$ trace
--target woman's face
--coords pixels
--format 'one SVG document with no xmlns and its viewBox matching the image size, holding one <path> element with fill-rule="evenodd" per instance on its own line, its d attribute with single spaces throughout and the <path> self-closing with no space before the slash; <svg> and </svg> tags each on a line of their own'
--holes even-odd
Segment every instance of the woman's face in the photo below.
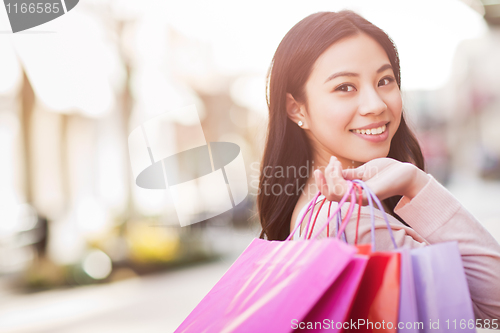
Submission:
<svg viewBox="0 0 500 333">
<path fill-rule="evenodd" d="M 372 159 L 388 156 L 391 141 L 399 126 L 402 112 L 402 99 L 388 56 L 382 47 L 374 39 L 363 33 L 333 43 L 316 61 L 305 85 L 307 100 L 304 128 L 316 151 L 328 161 L 331 155 L 336 156 L 342 163 L 344 167 L 357 166 Z"/>
</svg>

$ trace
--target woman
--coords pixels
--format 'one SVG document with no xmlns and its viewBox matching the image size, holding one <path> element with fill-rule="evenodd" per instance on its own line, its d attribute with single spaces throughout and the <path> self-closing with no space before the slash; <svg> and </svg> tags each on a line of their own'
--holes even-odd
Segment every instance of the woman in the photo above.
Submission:
<svg viewBox="0 0 500 333">
<path fill-rule="evenodd" d="M 261 171 L 257 202 L 262 229 L 261 238 L 272 240 L 284 240 L 305 213 L 307 205 L 320 189 L 322 196 L 318 197 L 317 205 L 325 198 L 335 205 L 344 194 L 349 179 L 363 179 L 382 201 L 385 209 L 390 215 L 389 221 L 399 246 L 414 248 L 447 241 L 458 241 L 474 307 L 476 318 L 500 319 L 500 246 L 472 215 L 440 184 L 429 174 L 424 171 L 424 161 L 418 142 L 406 123 L 402 107 L 399 57 L 393 42 L 383 31 L 352 11 L 320 12 L 307 17 L 295 25 L 283 39 L 276 51 L 268 75 L 267 99 L 269 110 L 269 125 Z M 380 211 L 376 210 L 375 234 L 377 250 L 392 250 L 387 227 Z M 362 206 L 360 216 L 359 243 L 370 243 L 370 213 L 367 206 Z M 321 207 L 312 235 L 327 221 L 329 204 Z M 347 243 L 353 243 L 356 223 L 348 223 L 345 232 Z M 335 223 L 330 224 L 327 232 L 329 236 L 335 235 Z M 355 212 L 351 219 L 358 218 Z M 326 232 L 318 237 L 327 237 Z M 294 238 L 303 237 L 295 233 Z"/>
</svg>

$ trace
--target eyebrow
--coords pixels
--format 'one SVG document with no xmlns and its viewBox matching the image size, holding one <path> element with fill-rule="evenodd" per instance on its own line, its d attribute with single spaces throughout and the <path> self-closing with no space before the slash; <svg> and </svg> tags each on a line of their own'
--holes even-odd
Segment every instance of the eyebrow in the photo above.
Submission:
<svg viewBox="0 0 500 333">
<path fill-rule="evenodd" d="M 356 73 L 343 71 L 344 72 L 338 72 L 331 75 L 326 79 L 325 83 L 338 77 L 342 76 L 355 77 L 359 77 L 359 74 Z M 379 68 L 379 69 L 375 72 L 380 73 L 388 69 L 392 69 L 392 66 L 389 64 L 385 64 Z"/>
</svg>

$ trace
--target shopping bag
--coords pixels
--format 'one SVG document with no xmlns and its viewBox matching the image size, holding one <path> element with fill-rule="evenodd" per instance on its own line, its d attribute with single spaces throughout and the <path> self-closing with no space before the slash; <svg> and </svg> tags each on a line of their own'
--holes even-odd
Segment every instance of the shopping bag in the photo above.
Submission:
<svg viewBox="0 0 500 333">
<path fill-rule="evenodd" d="M 414 277 L 419 320 L 423 325 L 421 332 L 476 332 L 475 325 L 475 319 L 469 290 L 457 241 L 431 245 L 411 251 L 412 265 Z"/>
<path fill-rule="evenodd" d="M 371 211 L 372 231 L 372 245 L 367 244 L 357 245 L 358 253 L 353 260 L 350 265 L 354 265 L 357 256 L 360 260 L 356 278 L 351 277 L 351 285 L 344 295 L 350 302 L 336 303 L 339 298 L 335 284 L 341 284 L 342 276 L 337 279 L 332 287 L 320 300 L 304 320 L 304 322 L 311 322 L 330 323 L 330 327 L 322 325 L 315 329 L 302 331 L 313 332 L 339 331 L 340 327 L 345 332 L 396 332 L 399 306 L 400 282 L 400 252 L 375 252 L 374 210 L 372 196 L 380 208 L 380 203 L 373 193 L 367 192 L 368 203 Z M 350 206 L 345 218 L 337 232 L 337 239 L 344 230 L 352 214 L 354 199 L 352 197 Z M 395 248 L 397 248 L 387 217 L 386 222 Z M 367 189 L 366 184 L 360 182 L 359 186 Z M 306 235 L 310 222 L 306 226 Z M 355 241 L 357 244 L 357 229 Z M 358 212 L 358 225 L 359 223 L 359 210 Z M 321 233 L 320 229 L 317 234 Z M 355 295 L 354 299 L 350 298 Z"/>
<path fill-rule="evenodd" d="M 400 253 L 396 251 L 375 251 L 375 228 L 373 200 L 377 203 L 378 207 L 383 211 L 383 207 L 378 199 L 369 189 L 364 182 L 358 180 L 354 180 L 355 183 L 363 187 L 366 192 L 371 214 L 371 233 L 372 239 L 368 262 L 349 316 L 349 323 L 353 322 L 357 325 L 350 325 L 344 332 L 385 332 L 396 333 L 397 329 L 400 300 L 400 278 L 401 274 L 400 261 Z M 386 217 L 387 226 L 395 249 L 398 249 L 388 221 Z"/>
<path fill-rule="evenodd" d="M 269 241 L 261 239 L 254 239 L 223 276 L 174 332 L 215 332 L 219 333 L 230 332 L 290 332 L 294 321 L 302 319 L 341 274 L 351 261 L 356 252 L 356 248 L 333 238 L 290 241 L 293 234 L 300 226 L 301 221 L 285 241 Z M 349 190 L 340 202 L 345 202 L 352 188 L 351 183 Z M 320 193 L 311 202 L 315 202 Z"/>
<path fill-rule="evenodd" d="M 313 332 L 317 333 L 324 332 L 340 332 L 347 327 L 346 320 L 352 306 L 368 260 L 368 256 L 364 254 L 370 251 L 364 244 L 357 247 L 358 252 L 341 274 L 319 300 L 302 321 L 304 324 L 304 329 L 298 329 L 293 332 Z M 351 216 L 354 206 L 355 196 L 353 191 L 351 191 L 351 204 L 342 225 L 337 224 L 337 240 L 342 234 L 345 238 L 344 229 Z M 328 226 L 331 219 L 328 219 L 326 226 Z M 308 328 L 308 323 L 313 323 L 309 329 Z M 304 234 L 307 235 L 307 225 Z M 321 234 L 322 230 L 319 230 L 317 234 Z M 327 216 L 330 217 L 330 211 Z M 314 215 L 311 213 L 310 218 Z"/>
<path fill-rule="evenodd" d="M 416 295 L 411 255 L 410 249 L 404 248 L 397 249 L 401 254 L 401 259 L 400 300 L 398 323 L 398 333 L 419 333 L 418 314 Z"/>
<path fill-rule="evenodd" d="M 403 258 L 401 298 L 398 328 L 405 327 L 399 332 L 475 332 L 475 322 L 472 303 L 458 246 L 458 242 L 454 241 L 430 245 L 422 248 L 409 250 L 410 258 L 405 254 L 406 250 L 400 250 Z M 383 208 L 378 200 L 367 186 L 366 191 L 371 194 L 386 218 Z M 413 286 L 415 302 L 413 300 L 411 279 L 408 275 L 411 270 L 413 277 Z M 411 260 L 411 268 L 407 263 Z M 417 308 L 415 313 L 415 303 Z M 414 320 L 417 315 L 418 320 Z"/>
<path fill-rule="evenodd" d="M 296 332 L 341 332 L 346 326 L 345 322 L 351 308 L 367 263 L 368 259 L 366 255 L 355 255 L 351 261 L 341 274 L 330 287 L 302 321 L 305 323 L 321 323 L 320 327 L 316 327 L 313 329 L 307 329 L 301 330 L 297 329 Z"/>
<path fill-rule="evenodd" d="M 375 252 L 370 255 L 362 280 L 359 287 L 349 319 L 357 323 L 357 327 L 353 327 L 348 331 L 357 332 L 381 332 L 381 328 L 385 332 L 396 332 L 399 308 L 400 270 L 400 254 L 396 252 Z"/>
</svg>

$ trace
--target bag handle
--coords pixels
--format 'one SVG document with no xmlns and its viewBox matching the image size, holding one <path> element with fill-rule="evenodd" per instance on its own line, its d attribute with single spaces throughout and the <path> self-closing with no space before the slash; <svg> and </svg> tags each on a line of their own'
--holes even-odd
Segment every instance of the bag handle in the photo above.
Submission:
<svg viewBox="0 0 500 333">
<path fill-rule="evenodd" d="M 314 238 L 315 240 L 317 236 L 327 225 L 328 225 L 331 220 L 337 213 L 340 209 L 340 208 L 344 203 L 347 199 L 351 192 L 354 187 L 352 182 L 347 180 L 348 184 L 348 189 L 344 195 L 344 196 L 340 201 L 337 207 L 330 217 L 328 219 L 326 224 L 322 227 L 320 231 Z M 321 195 L 321 191 L 318 191 L 318 192 L 310 203 L 302 216 L 299 223 L 298 222 L 294 229 L 286 239 L 286 241 L 291 240 L 291 239 L 295 233 L 300 227 L 306 215 L 311 208 L 311 206 L 315 205 L 318 197 Z M 311 212 L 311 217 L 310 215 L 308 223 L 306 226 L 306 231 L 312 219 L 313 212 Z"/>
<path fill-rule="evenodd" d="M 336 230 L 339 230 L 341 223 L 341 211 L 339 210 L 337 214 L 336 223 Z M 330 201 L 328 211 L 327 218 L 331 216 L 330 215 L 331 205 L 333 201 Z M 346 242 L 345 232 L 343 232 L 342 235 L 343 240 Z M 327 226 L 327 235 L 331 234 L 330 233 L 329 230 L 329 223 Z"/>
<path fill-rule="evenodd" d="M 356 184 L 356 183 L 352 183 L 355 188 L 360 190 L 359 196 L 360 200 L 358 200 L 358 216 L 356 223 L 356 242 L 358 237 L 357 232 L 357 228 L 359 224 L 360 213 L 361 211 L 361 207 L 359 204 L 363 204 L 362 199 L 363 191 L 362 187 Z M 343 221 L 342 220 L 342 224 L 338 229 L 338 233 L 343 232 L 345 232 L 345 229 L 347 225 L 347 222 L 351 219 L 353 209 L 352 210 L 350 205 L 349 209 Z M 356 197 L 354 196 L 355 197 L 351 199 L 351 205 L 355 206 L 352 203 L 356 201 Z M 338 240 L 339 236 L 337 233 L 337 238 Z M 355 194 L 354 190 L 353 193 Z"/>
<path fill-rule="evenodd" d="M 314 202 L 311 209 L 311 213 L 308 221 L 305 227 L 304 231 L 305 239 L 307 238 L 307 233 L 308 235 L 309 228 L 313 214 L 314 214 L 314 210 L 316 206 L 317 202 L 317 199 L 321 194 L 320 190 L 317 195 L 315 197 L 313 201 Z M 307 210 L 308 212 L 309 210 L 309 206 Z M 300 236 L 300 233 L 299 234 Z"/>
<path fill-rule="evenodd" d="M 388 221 L 387 216 L 383 207 L 381 203 L 374 193 L 369 188 L 365 183 L 360 180 L 354 180 L 354 186 L 358 189 L 362 190 L 364 188 L 367 193 L 367 197 L 371 213 L 371 236 L 372 240 L 371 242 L 372 252 L 375 252 L 375 231 L 374 208 L 373 204 L 372 199 L 375 201 L 382 212 L 388 228 L 392 242 L 396 250 L 398 248 L 393 235 L 392 229 Z M 357 244 L 357 239 L 359 224 L 360 213 L 360 209 L 362 202 L 362 191 L 359 196 L 358 219 L 357 218 L 356 233 L 355 244 Z M 339 230 L 339 232 L 343 232 L 347 224 L 348 218 L 346 222 L 346 219 Z M 353 210 L 349 210 L 348 214 L 345 216 L 350 218 Z M 338 234 L 336 238 L 339 238 Z"/>
<path fill-rule="evenodd" d="M 384 209 L 380 201 L 370 188 L 361 180 L 356 179 L 352 182 L 359 184 L 366 192 L 371 214 L 371 228 L 372 248 L 372 252 L 375 252 L 375 229 L 374 208 L 372 199 L 375 201 L 378 207 L 381 211 L 385 221 L 393 244 L 395 249 L 399 248 L 398 247 L 395 240 L 391 227 Z"/>
<path fill-rule="evenodd" d="M 363 191 L 362 187 L 355 183 L 356 188 L 359 189 L 358 202 L 358 210 L 356 226 L 355 241 L 354 240 L 355 245 L 357 245 L 358 237 L 358 231 L 359 227 L 360 217 L 362 202 L 362 195 Z"/>
<path fill-rule="evenodd" d="M 323 226 L 317 233 L 314 238 L 315 240 L 320 233 L 328 226 L 331 221 L 336 215 L 337 212 L 339 212 L 342 206 L 350 195 L 351 197 L 351 204 L 349 207 L 346 217 L 350 214 L 352 214 L 352 210 L 354 209 L 355 196 L 354 187 L 354 183 L 351 181 L 347 180 L 348 184 L 348 188 L 344 196 L 339 202 L 337 207 L 334 213 L 329 218 L 328 217 L 326 222 Z M 338 238 L 340 238 L 340 235 L 343 230 L 344 229 L 340 230 L 339 231 L 337 235 Z M 344 218 L 345 221 L 348 221 L 348 219 Z"/>
<path fill-rule="evenodd" d="M 353 208 L 351 210 L 351 206 L 354 206 L 355 199 L 356 198 L 351 196 L 351 202 L 347 213 L 343 220 L 341 225 L 337 222 L 338 223 L 337 228 L 338 231 L 337 238 L 339 238 L 339 233 L 342 232 L 344 237 L 344 241 L 346 241 L 347 242 L 345 238 L 345 228 L 347 224 L 347 220 L 348 222 L 352 216 Z M 359 190 L 358 197 L 359 198 L 358 203 L 358 205 L 357 226 L 359 225 L 360 217 L 360 211 L 362 203 L 362 187 L 355 183 L 353 183 L 354 188 L 353 192 L 355 195 L 355 190 Z M 357 229 L 356 231 L 355 242 L 357 242 Z"/>
<path fill-rule="evenodd" d="M 312 232 L 316 223 L 317 218 L 322 207 L 326 200 L 326 196 L 322 201 L 320 206 L 316 214 L 315 218 L 311 227 L 311 230 L 308 237 L 305 238 L 311 239 L 310 238 L 312 234 Z M 327 234 L 328 236 L 328 231 Z M 306 234 L 307 236 L 307 233 Z"/>
<path fill-rule="evenodd" d="M 322 202 L 317 212 L 310 231 L 308 236 L 307 239 L 310 239 L 318 216 L 321 209 L 326 200 L 326 197 L 325 197 Z M 342 222 L 343 224 L 345 220 L 350 218 L 350 215 L 348 214 L 347 213 Z M 340 216 L 341 210 L 339 210 L 337 214 L 338 219 L 337 222 L 340 220 Z M 329 224 L 327 224 L 327 238 L 329 234 Z M 330 206 L 329 208 L 327 218 L 330 217 Z M 360 188 L 359 185 L 355 184 L 352 185 L 356 187 L 356 188 Z M 337 229 L 338 231 L 339 229 L 340 224 L 338 222 Z M 331 202 L 333 201 L 330 201 L 330 205 L 331 207 Z M 344 234 L 344 240 L 345 238 L 345 232 Z M 352 201 L 351 204 L 349 205 L 352 205 Z"/>
<path fill-rule="evenodd" d="M 380 201 L 367 185 L 361 180 L 356 179 L 352 181 L 348 181 L 348 189 L 341 200 L 339 202 L 337 207 L 331 216 L 327 220 L 325 224 L 312 239 L 316 239 L 319 234 L 328 226 L 332 219 L 336 216 L 342 206 L 350 195 L 351 197 L 351 203 L 355 202 L 355 192 L 354 194 L 355 184 L 359 184 L 360 187 L 366 191 L 371 214 L 371 228 L 372 248 L 372 252 L 375 252 L 375 225 L 373 200 L 375 202 L 382 213 L 388 229 L 393 244 L 396 250 L 398 248 L 391 228 L 384 209 Z M 321 191 L 318 191 L 313 200 L 309 204 L 300 221 L 295 227 L 286 240 L 290 240 L 301 225 L 305 217 L 312 205 L 317 203 L 317 198 L 321 195 Z M 348 218 L 344 218 L 342 225 L 338 229 L 337 238 L 340 238 L 340 235 L 344 230 L 349 220 Z M 346 217 L 351 216 L 354 208 L 352 203 L 349 207 Z M 311 212 L 308 223 L 306 226 L 307 229 L 312 219 L 313 212 Z M 357 229 L 359 225 L 360 207 L 358 210 L 358 214 Z M 356 242 L 357 240 L 357 230 L 356 232 Z"/>
<path fill-rule="evenodd" d="M 305 216 L 308 212 L 313 204 L 313 203 L 315 204 L 317 199 L 321 193 L 319 190 L 318 192 L 313 199 L 314 200 L 311 200 L 306 209 L 300 220 L 297 224 L 294 229 L 286 239 L 286 241 L 290 240 L 293 236 L 302 223 L 305 217 Z"/>
</svg>

